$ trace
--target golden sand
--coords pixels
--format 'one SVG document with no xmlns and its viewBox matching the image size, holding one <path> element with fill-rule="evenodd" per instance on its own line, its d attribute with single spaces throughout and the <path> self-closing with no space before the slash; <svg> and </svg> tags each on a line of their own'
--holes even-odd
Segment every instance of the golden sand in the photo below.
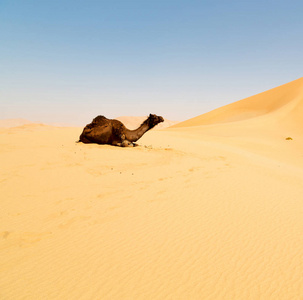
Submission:
<svg viewBox="0 0 303 300">
<path fill-rule="evenodd" d="M 141 147 L 125 148 L 75 143 L 83 128 L 59 128 L 30 124 L 19 127 L 0 130 L 0 175 L 1 197 L 0 224 L 0 254 L 1 260 L 0 299 L 175 299 L 303 299 L 303 293 L 303 183 L 303 135 L 302 131 L 303 95 L 303 78 L 286 85 L 226 106 L 168 129 L 147 132 L 140 141 Z"/>
</svg>

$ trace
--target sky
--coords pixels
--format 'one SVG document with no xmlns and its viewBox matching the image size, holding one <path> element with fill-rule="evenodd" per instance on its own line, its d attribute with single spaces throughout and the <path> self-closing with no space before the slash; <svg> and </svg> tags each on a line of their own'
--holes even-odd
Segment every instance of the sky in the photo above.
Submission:
<svg viewBox="0 0 303 300">
<path fill-rule="evenodd" d="M 303 1 L 258 0 L 252 1 L 154 0 L 58 0 L 0 0 L 0 119 L 19 118 L 48 123 L 62 123 L 76 125 L 85 125 L 98 115 L 104 115 L 110 118 L 121 116 L 142 116 L 154 113 L 171 120 L 185 120 L 302 77 L 303 71 Z"/>
</svg>

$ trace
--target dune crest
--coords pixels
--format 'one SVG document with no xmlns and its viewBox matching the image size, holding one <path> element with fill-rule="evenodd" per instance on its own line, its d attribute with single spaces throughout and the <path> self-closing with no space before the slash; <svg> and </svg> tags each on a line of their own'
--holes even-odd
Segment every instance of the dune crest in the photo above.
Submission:
<svg viewBox="0 0 303 300">
<path fill-rule="evenodd" d="M 216 109 L 172 126 L 172 128 L 186 127 L 206 125 L 221 123 L 226 123 L 245 120 L 270 114 L 277 114 L 283 119 L 287 118 L 286 113 L 292 120 L 294 116 L 295 121 L 300 121 L 303 110 L 303 77 L 283 85 L 244 99 L 238 101 Z"/>
<path fill-rule="evenodd" d="M 19 118 L 17 119 L 6 119 L 0 120 L 0 128 L 8 128 L 17 127 L 30 124 L 32 124 L 34 123 L 30 121 L 25 119 Z"/>
</svg>

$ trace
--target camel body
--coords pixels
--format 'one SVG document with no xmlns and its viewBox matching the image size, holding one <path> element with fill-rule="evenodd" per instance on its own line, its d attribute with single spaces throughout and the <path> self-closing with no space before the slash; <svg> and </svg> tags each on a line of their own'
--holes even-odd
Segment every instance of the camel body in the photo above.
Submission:
<svg viewBox="0 0 303 300">
<path fill-rule="evenodd" d="M 148 118 L 135 130 L 130 130 L 125 127 L 123 123 L 117 120 L 113 119 L 108 119 L 103 116 L 96 116 L 91 123 L 86 125 L 80 137 L 79 142 L 88 143 L 106 144 L 124 147 L 135 146 L 135 142 L 145 133 L 164 120 L 161 116 L 157 116 L 151 113 Z"/>
</svg>

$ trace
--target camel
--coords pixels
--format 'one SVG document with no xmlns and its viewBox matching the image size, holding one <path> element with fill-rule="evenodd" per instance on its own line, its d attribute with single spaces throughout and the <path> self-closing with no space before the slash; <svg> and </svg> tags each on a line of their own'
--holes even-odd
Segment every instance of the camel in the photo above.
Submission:
<svg viewBox="0 0 303 300">
<path fill-rule="evenodd" d="M 86 125 L 80 137 L 79 142 L 88 143 L 106 144 L 123 147 L 127 147 L 138 146 L 134 143 L 143 136 L 146 132 L 154 127 L 158 124 L 164 121 L 163 117 L 154 114 L 150 114 L 148 118 L 135 130 L 130 130 L 125 127 L 123 123 L 118 120 L 114 119 L 108 119 L 105 117 L 100 115 L 93 119 L 91 123 Z"/>
</svg>

